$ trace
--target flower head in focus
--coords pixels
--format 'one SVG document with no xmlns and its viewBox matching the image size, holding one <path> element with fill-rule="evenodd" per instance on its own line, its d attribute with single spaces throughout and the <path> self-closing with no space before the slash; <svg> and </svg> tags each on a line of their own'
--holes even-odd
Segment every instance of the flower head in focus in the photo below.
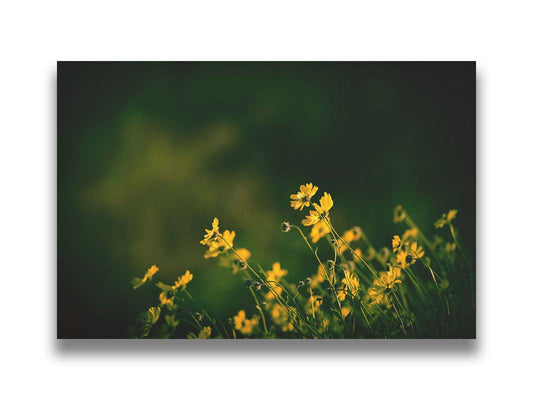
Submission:
<svg viewBox="0 0 533 400">
<path fill-rule="evenodd" d="M 333 205 L 333 201 L 329 193 L 325 192 L 320 200 L 320 204 L 312 203 L 315 210 L 311 210 L 309 214 L 305 218 L 301 223 L 305 226 L 309 226 L 313 225 L 317 223 L 321 220 L 327 220 L 329 216 L 329 211 Z"/>
<path fill-rule="evenodd" d="M 219 233 L 217 238 L 210 241 L 209 248 L 204 255 L 204 258 L 214 258 L 233 247 L 233 243 L 235 236 L 235 231 L 231 231 L 225 230 L 221 236 Z"/>
<path fill-rule="evenodd" d="M 291 203 L 291 207 L 297 210 L 303 210 L 304 207 L 309 207 L 311 203 L 311 199 L 317 191 L 318 187 L 313 185 L 312 183 L 308 183 L 304 185 L 301 185 L 298 193 L 290 195 Z"/>
<path fill-rule="evenodd" d="M 217 238 L 219 234 L 219 222 L 218 218 L 214 217 L 212 224 L 212 229 L 205 229 L 206 233 L 204 236 L 204 239 L 199 242 L 203 245 L 209 245 L 211 241 L 217 239 Z"/>
</svg>

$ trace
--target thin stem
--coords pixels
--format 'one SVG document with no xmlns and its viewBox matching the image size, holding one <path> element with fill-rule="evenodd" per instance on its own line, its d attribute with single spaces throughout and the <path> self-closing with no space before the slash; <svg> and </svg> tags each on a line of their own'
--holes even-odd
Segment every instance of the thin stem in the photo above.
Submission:
<svg viewBox="0 0 533 400">
<path fill-rule="evenodd" d="M 264 280 L 250 265 L 234 248 L 223 236 L 221 236 L 222 240 L 226 243 L 227 247 L 233 251 L 241 260 L 247 268 L 249 270 L 253 273 L 262 284 L 264 283 Z M 287 312 L 289 316 L 292 316 L 292 312 L 286 303 L 280 299 L 276 292 L 269 286 L 271 285 L 266 285 L 276 298 L 277 302 L 284 307 Z M 297 326 L 298 326 L 297 321 L 295 321 Z M 256 304 L 260 307 L 258 304 L 256 300 Z"/>
<path fill-rule="evenodd" d="M 401 316 L 398 311 L 395 305 L 393 300 L 392 305 L 396 314 L 397 315 L 401 325 L 403 331 L 406 337 L 408 337 L 408 335 L 407 333 L 403 322 Z"/>
<path fill-rule="evenodd" d="M 342 315 L 342 308 L 338 299 L 338 297 L 336 294 L 336 289 L 328 274 L 326 269 L 324 265 L 320 259 L 317 253 L 317 249 L 313 251 L 313 249 L 303 232 L 299 227 L 295 225 L 291 225 L 291 227 L 295 227 L 305 241 L 311 251 L 312 251 L 323 270 L 326 281 L 328 282 L 335 295 L 336 302 L 339 310 L 340 315 L 340 319 L 345 327 L 345 321 Z"/>
<path fill-rule="evenodd" d="M 327 218 L 324 219 L 328 225 L 329 226 L 331 231 L 336 235 L 338 239 L 342 241 L 345 246 L 351 251 L 352 255 L 356 255 L 360 260 L 370 271 L 374 276 L 377 279 L 379 279 L 377 274 L 372 267 L 368 264 L 364 258 L 353 250 L 349 245 L 336 231 L 330 221 L 329 222 Z"/>
<path fill-rule="evenodd" d="M 198 303 L 190 294 L 186 289 L 183 289 L 183 291 L 194 304 L 199 307 L 202 312 L 208 319 L 221 336 L 224 336 L 216 323 L 211 317 Z M 225 330 L 224 326 L 220 320 L 221 327 Z M 230 337 L 226 331 L 226 337 Z"/>
<path fill-rule="evenodd" d="M 256 307 L 259 311 L 262 318 L 263 325 L 266 337 L 268 335 L 268 331 L 265 317 L 263 312 L 256 295 L 255 294 L 252 288 L 250 287 L 249 289 L 256 303 L 257 307 Z"/>
<path fill-rule="evenodd" d="M 451 222 L 448 223 L 450 230 L 450 232 L 455 243 L 457 247 L 458 247 L 463 258 L 468 265 L 468 266 L 472 271 L 472 266 L 469 261 L 464 252 L 461 245 L 458 240 L 457 235 L 455 231 L 455 229 L 451 223 Z"/>
</svg>

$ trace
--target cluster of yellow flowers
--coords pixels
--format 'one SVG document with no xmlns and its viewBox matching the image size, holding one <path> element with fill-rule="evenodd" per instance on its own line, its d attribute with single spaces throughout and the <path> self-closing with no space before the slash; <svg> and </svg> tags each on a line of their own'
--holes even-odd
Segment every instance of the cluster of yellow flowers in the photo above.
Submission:
<svg viewBox="0 0 533 400">
<path fill-rule="evenodd" d="M 255 315 L 250 319 L 246 319 L 246 315 L 244 310 L 240 310 L 237 314 L 233 319 L 235 325 L 235 329 L 239 331 L 245 335 L 250 335 L 259 322 L 259 315 Z"/>
<path fill-rule="evenodd" d="M 162 290 L 159 297 L 161 307 L 166 307 L 171 310 L 176 309 L 175 298 L 179 290 L 185 290 L 188 283 L 192 281 L 193 276 L 188 269 L 184 275 L 180 276 L 174 283 L 174 285 L 167 285 L 161 282 L 157 282 L 156 286 Z"/>
<path fill-rule="evenodd" d="M 226 230 L 220 235 L 219 228 L 219 223 L 218 218 L 214 218 L 212 225 L 212 229 L 205 229 L 206 233 L 203 240 L 200 243 L 208 246 L 208 249 L 204 256 L 206 258 L 215 258 L 220 254 L 226 251 L 233 246 L 233 241 L 235 237 L 235 232 L 233 231 Z"/>
<path fill-rule="evenodd" d="M 165 318 L 153 335 L 157 337 L 172 337 L 181 326 L 179 321 L 184 321 L 194 331 L 187 333 L 187 338 L 209 338 L 215 330 L 217 337 L 235 338 L 240 337 L 265 338 L 287 337 L 316 338 L 354 337 L 441 337 L 454 334 L 468 328 L 467 320 L 451 318 L 452 308 L 457 317 L 457 305 L 451 296 L 449 276 L 457 261 L 455 250 L 460 249 L 464 258 L 462 265 L 471 268 L 459 242 L 457 233 L 452 223 L 457 214 L 457 209 L 444 214 L 434 225 L 438 228 L 449 226 L 453 242 L 447 242 L 437 235 L 433 241 L 428 240 L 403 207 L 398 206 L 393 209 L 393 223 L 406 223 L 407 229 L 401 234 L 392 235 L 391 247 L 376 249 L 361 227 L 353 226 L 339 235 L 332 221 L 330 213 L 334 203 L 331 195 L 325 191 L 317 203 L 311 201 L 318 190 L 317 186 L 307 183 L 290 196 L 290 206 L 298 212 L 310 208 L 300 223 L 305 227 L 311 227 L 308 237 L 299 226 L 283 221 L 282 232 L 297 231 L 309 249 L 317 271 L 293 284 L 285 280 L 289 270 L 282 268 L 280 262 L 273 262 L 270 270 L 264 270 L 259 263 L 252 259 L 249 249 L 234 247 L 235 231 L 221 231 L 218 218 L 214 218 L 200 243 L 207 247 L 204 258 L 217 258 L 219 265 L 231 268 L 232 272 L 239 275 L 250 292 L 256 311 L 248 315 L 245 309 L 239 310 L 230 320 L 229 326 L 202 309 L 194 313 L 180 306 L 180 302 L 195 301 L 185 288 L 194 278 L 188 270 L 171 285 L 158 282 L 160 304 L 143 315 L 139 338 L 148 336 L 146 326 L 153 327 L 159 319 L 159 313 L 164 310 Z M 152 279 L 158 268 L 152 265 L 143 278 L 135 278 L 132 284 L 135 289 Z M 462 303 L 461 307 L 470 317 L 476 310 Z M 325 262 L 320 256 L 326 251 L 331 255 Z"/>
</svg>

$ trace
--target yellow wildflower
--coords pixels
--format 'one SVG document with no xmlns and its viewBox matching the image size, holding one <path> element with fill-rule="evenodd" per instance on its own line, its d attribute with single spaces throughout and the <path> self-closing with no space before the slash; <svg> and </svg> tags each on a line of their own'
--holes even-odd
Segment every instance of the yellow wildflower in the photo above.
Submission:
<svg viewBox="0 0 533 400">
<path fill-rule="evenodd" d="M 253 331 L 254 327 L 258 325 L 259 321 L 259 316 L 255 315 L 250 319 L 246 319 L 246 315 L 244 310 L 240 310 L 237 315 L 233 317 L 235 329 L 239 331 L 245 335 L 250 335 Z"/>
<path fill-rule="evenodd" d="M 281 296 L 283 291 L 282 287 L 272 282 L 272 281 L 277 282 L 284 276 L 289 272 L 281 268 L 280 264 L 281 263 L 277 262 L 272 265 L 272 270 L 266 272 L 267 277 L 266 280 L 271 282 L 267 283 L 269 290 L 265 297 L 268 300 L 273 300 L 276 296 Z"/>
<path fill-rule="evenodd" d="M 309 207 L 311 203 L 311 199 L 317 191 L 319 189 L 311 183 L 307 183 L 306 185 L 301 185 L 298 193 L 290 195 L 291 202 L 291 206 L 296 210 L 303 210 L 304 207 Z"/>
<path fill-rule="evenodd" d="M 342 318 L 346 318 L 350 313 L 351 312 L 351 308 L 346 306 L 344 306 L 341 308 Z"/>
<path fill-rule="evenodd" d="M 371 261 L 376 257 L 376 252 L 374 248 L 373 247 L 369 247 L 367 250 L 366 258 Z"/>
<path fill-rule="evenodd" d="M 204 239 L 199 242 L 203 245 L 209 245 L 212 240 L 217 238 L 219 234 L 219 222 L 218 218 L 214 217 L 212 224 L 212 230 L 206 229 L 205 228 L 206 234 L 204 235 Z"/>
<path fill-rule="evenodd" d="M 393 210 L 393 222 L 396 223 L 402 222 L 404 219 L 406 214 L 405 211 L 401 205 L 397 205 Z"/>
<path fill-rule="evenodd" d="M 309 315 L 315 313 L 320 310 L 320 307 L 322 303 L 323 299 L 321 296 L 315 296 L 313 293 L 309 298 L 308 302 L 306 306 L 306 311 Z"/>
<path fill-rule="evenodd" d="M 268 281 L 274 281 L 278 282 L 283 276 L 287 275 L 288 271 L 283 269 L 282 270 L 279 262 L 275 262 L 272 266 L 272 270 L 268 271 L 266 271 Z"/>
<path fill-rule="evenodd" d="M 329 218 L 329 211 L 333 205 L 333 201 L 329 193 L 325 192 L 320 200 L 320 204 L 312 203 L 315 210 L 311 210 L 309 215 L 304 218 L 306 219 L 302 220 L 302 225 L 307 226 L 313 225 L 322 220 Z"/>
<path fill-rule="evenodd" d="M 242 260 L 247 261 L 251 256 L 251 252 L 245 248 L 240 248 L 235 250 L 238 255 L 233 255 L 237 258 L 242 261 Z"/>
<path fill-rule="evenodd" d="M 314 288 L 318 287 L 321 283 L 325 281 L 324 272 L 324 267 L 322 264 L 318 266 L 317 273 L 308 278 L 307 278 L 310 288 L 314 289 Z"/>
<path fill-rule="evenodd" d="M 309 215 L 306 216 L 304 220 L 302 220 L 302 224 L 305 226 L 308 226 L 313 225 L 319 222 L 320 220 L 320 216 L 318 212 L 319 211 L 311 210 Z"/>
<path fill-rule="evenodd" d="M 207 258 L 216 257 L 221 253 L 227 250 L 233 246 L 233 241 L 235 237 L 235 232 L 233 231 L 231 232 L 227 230 L 221 235 L 219 231 L 219 222 L 217 218 L 214 218 L 212 225 L 212 229 L 205 229 L 206 233 L 203 240 L 199 242 L 203 245 L 209 246 L 209 248 L 203 257 Z"/>
<path fill-rule="evenodd" d="M 266 299 L 268 300 L 272 300 L 276 298 L 277 297 L 281 296 L 281 295 L 283 291 L 282 287 L 276 284 L 270 283 L 269 284 L 269 290 L 265 296 Z"/>
<path fill-rule="evenodd" d="M 436 228 L 441 228 L 445 226 L 446 224 L 451 222 L 456 216 L 458 211 L 454 209 L 448 212 L 443 214 L 440 219 L 436 221 L 434 225 L 435 225 Z"/>
<path fill-rule="evenodd" d="M 321 221 L 313 225 L 310 235 L 311 239 L 313 243 L 317 243 L 321 238 L 326 236 L 329 232 L 330 234 L 330 229 L 328 225 L 325 221 Z"/>
<path fill-rule="evenodd" d="M 286 309 L 282 306 L 276 302 L 270 311 L 272 320 L 276 325 L 280 326 L 283 332 L 294 331 L 294 326 L 291 321 L 289 314 Z"/>
<path fill-rule="evenodd" d="M 204 258 L 212 258 L 216 257 L 223 252 L 233 247 L 233 243 L 235 236 L 235 231 L 231 231 L 225 230 L 221 236 L 220 233 L 216 239 L 212 239 L 210 243 L 209 248 L 204 255 Z"/>
<path fill-rule="evenodd" d="M 147 271 L 142 279 L 135 277 L 131 282 L 133 286 L 133 289 L 137 289 L 149 280 L 153 279 L 152 278 L 159 269 L 156 265 L 152 265 Z"/>
<path fill-rule="evenodd" d="M 327 212 L 331 209 L 333 205 L 333 201 L 331 196 L 329 193 L 325 192 L 324 193 L 320 200 L 320 204 L 313 203 L 313 205 L 318 212 L 322 214 Z"/>
<path fill-rule="evenodd" d="M 452 210 L 450 210 L 447 215 L 447 221 L 449 222 L 455 218 L 458 212 L 457 208 Z"/>
<path fill-rule="evenodd" d="M 403 241 L 409 241 L 409 239 L 416 239 L 416 238 L 418 235 L 418 229 L 416 228 L 411 228 L 413 229 L 408 229 L 403 233 L 402 238 Z"/>
<path fill-rule="evenodd" d="M 339 250 L 342 255 L 343 252 L 347 250 L 347 246 L 343 243 L 351 244 L 349 243 L 357 241 L 362 237 L 362 231 L 360 227 L 356 226 L 347 231 L 346 230 L 342 236 L 343 240 L 339 241 L 340 243 L 340 250 Z"/>
<path fill-rule="evenodd" d="M 336 295 L 339 301 L 342 302 L 346 299 L 346 291 L 345 286 L 344 286 L 339 289 L 336 289 Z"/>
<path fill-rule="evenodd" d="M 187 335 L 187 338 L 190 339 L 208 339 L 211 335 L 212 331 L 210 326 L 209 326 L 202 328 L 198 334 L 198 336 L 196 336 L 196 334 L 192 332 Z"/>
<path fill-rule="evenodd" d="M 455 252 L 456 246 L 456 244 L 454 243 L 447 242 L 445 245 L 445 252 L 447 253 L 451 253 Z"/>
<path fill-rule="evenodd" d="M 166 307 L 170 310 L 174 310 L 176 307 L 174 303 L 174 292 L 172 291 L 170 286 L 169 285 L 170 290 L 164 290 L 160 293 L 159 298 L 161 307 L 167 306 Z"/>
<path fill-rule="evenodd" d="M 404 269 L 411 265 L 413 262 L 413 258 L 411 255 L 408 261 L 407 257 L 408 253 L 408 252 L 404 250 L 401 250 L 396 253 L 395 257 L 396 263 L 394 263 L 394 265 L 402 269 Z"/>
<path fill-rule="evenodd" d="M 385 272 L 380 272 L 379 278 L 374 280 L 373 285 L 367 291 L 368 294 L 373 303 L 382 304 L 388 305 L 390 301 L 390 293 L 393 289 L 394 285 L 402 282 L 398 279 L 400 276 L 400 270 L 390 266 L 389 271 Z"/>
<path fill-rule="evenodd" d="M 175 294 L 174 287 L 170 286 L 161 282 L 159 282 L 155 285 L 162 291 L 159 296 L 160 301 L 161 303 L 161 307 L 162 307 L 166 306 L 169 310 L 173 310 L 177 309 L 177 307 L 174 303 L 175 297 L 174 299 Z"/>
<path fill-rule="evenodd" d="M 226 257 L 221 258 L 219 265 L 223 267 L 232 267 L 232 273 L 237 273 L 241 268 L 243 261 L 246 262 L 251 256 L 251 252 L 245 248 L 235 249 L 235 252 L 228 252 Z"/>
<path fill-rule="evenodd" d="M 414 242 L 410 244 L 410 253 L 416 258 L 421 258 L 423 257 L 425 253 L 422 247 L 420 246 L 415 242 Z"/>
<path fill-rule="evenodd" d="M 326 267 L 323 265 L 325 264 L 320 264 L 317 269 L 317 272 L 316 277 L 318 283 L 321 283 L 325 281 L 326 279 L 326 272 L 327 274 Z"/>
<path fill-rule="evenodd" d="M 418 246 L 416 242 L 414 242 L 406 246 L 405 250 L 401 250 L 397 252 L 396 259 L 397 263 L 400 267 L 400 268 L 404 269 L 411 265 L 415 263 L 417 259 L 423 257 L 425 253 L 422 247 Z"/>
<path fill-rule="evenodd" d="M 393 253 L 395 253 L 401 248 L 402 244 L 399 235 L 394 235 L 392 241 L 392 245 Z"/>
<path fill-rule="evenodd" d="M 357 263 L 361 262 L 362 256 L 363 255 L 361 249 L 359 248 L 355 248 L 354 251 L 353 257 L 354 261 L 359 262 Z"/>
<path fill-rule="evenodd" d="M 342 283 L 344 283 L 346 289 L 350 296 L 354 297 L 358 294 L 360 286 L 360 282 L 359 280 L 355 275 L 348 271 L 346 271 L 345 274 L 345 278 L 342 279 Z"/>
<path fill-rule="evenodd" d="M 206 339 L 210 337 L 211 335 L 211 328 L 212 327 L 209 326 L 205 327 L 200 331 L 198 335 L 198 339 Z"/>
<path fill-rule="evenodd" d="M 185 289 L 187 284 L 193 279 L 193 273 L 192 275 L 188 269 L 183 276 L 179 277 L 177 281 L 175 281 L 174 286 L 171 288 L 176 289 L 180 288 L 183 290 Z"/>
<path fill-rule="evenodd" d="M 240 248 L 235 250 L 236 254 L 233 254 L 234 259 L 233 264 L 233 269 L 232 271 L 234 274 L 238 272 L 240 268 L 239 267 L 243 262 L 246 263 L 251 256 L 251 252 L 245 248 Z"/>
<path fill-rule="evenodd" d="M 159 269 L 156 265 L 152 265 L 148 270 L 145 275 L 143 279 L 143 280 L 150 279 L 152 278 Z"/>
</svg>

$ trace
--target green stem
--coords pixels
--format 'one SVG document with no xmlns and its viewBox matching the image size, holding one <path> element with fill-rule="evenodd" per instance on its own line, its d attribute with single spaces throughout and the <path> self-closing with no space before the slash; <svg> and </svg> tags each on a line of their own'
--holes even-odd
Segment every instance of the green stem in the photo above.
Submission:
<svg viewBox="0 0 533 400">
<path fill-rule="evenodd" d="M 406 337 L 408 337 L 408 335 L 407 333 L 403 322 L 401 316 L 398 311 L 393 300 L 392 305 L 400 322 L 401 327 Z"/>
<path fill-rule="evenodd" d="M 454 228 L 450 221 L 448 223 L 452 237 L 453 238 L 456 245 L 458 247 L 463 258 L 467 264 L 470 270 L 472 270 L 472 266 L 471 266 L 470 262 L 466 256 L 458 239 Z"/>
<path fill-rule="evenodd" d="M 268 335 L 268 331 L 265 317 L 263 312 L 256 295 L 255 294 L 252 288 L 250 287 L 249 289 L 256 303 L 257 307 L 256 307 L 259 311 L 262 318 L 263 325 L 266 337 Z"/>
<path fill-rule="evenodd" d="M 185 288 L 183 291 L 194 304 L 199 307 L 202 312 L 208 319 L 221 336 L 224 336 L 216 323 L 211 317 L 196 301 Z M 219 321 L 221 324 L 224 330 L 225 330 L 224 326 L 221 321 Z M 230 337 L 226 331 L 226 337 Z"/>
<path fill-rule="evenodd" d="M 377 279 L 379 279 L 377 274 L 374 270 L 366 261 L 363 256 L 360 255 L 355 252 L 349 245 L 337 232 L 331 223 L 331 222 L 326 219 L 324 219 L 330 228 L 331 231 L 336 235 L 338 239 L 342 241 L 345 246 L 351 251 L 352 255 L 354 255 L 358 257 L 361 262 L 365 265 L 374 276 Z"/>
<path fill-rule="evenodd" d="M 324 272 L 325 278 L 326 280 L 329 284 L 332 290 L 335 295 L 336 302 L 339 310 L 340 316 L 342 322 L 344 327 L 345 327 L 345 320 L 343 316 L 342 315 L 342 308 L 338 299 L 338 297 L 336 294 L 336 289 L 330 278 L 324 265 L 320 259 L 317 253 L 317 249 L 313 251 L 313 249 L 303 232 L 299 227 L 295 225 L 291 225 L 291 227 L 295 227 L 305 241 L 311 251 L 312 251 L 323 270 Z"/>
</svg>

